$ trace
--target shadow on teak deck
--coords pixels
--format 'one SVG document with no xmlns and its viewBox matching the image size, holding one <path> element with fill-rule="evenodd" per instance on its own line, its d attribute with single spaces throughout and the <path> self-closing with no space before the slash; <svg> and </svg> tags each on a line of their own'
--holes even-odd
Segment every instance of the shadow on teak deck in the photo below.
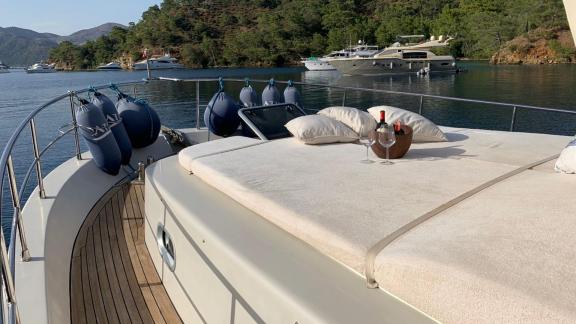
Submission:
<svg viewBox="0 0 576 324">
<path fill-rule="evenodd" d="M 71 323 L 182 323 L 155 269 L 144 241 L 145 222 L 144 215 L 144 193 L 142 184 L 130 183 L 111 190 L 94 206 L 81 228 L 75 242 L 71 264 L 70 289 Z"/>
</svg>

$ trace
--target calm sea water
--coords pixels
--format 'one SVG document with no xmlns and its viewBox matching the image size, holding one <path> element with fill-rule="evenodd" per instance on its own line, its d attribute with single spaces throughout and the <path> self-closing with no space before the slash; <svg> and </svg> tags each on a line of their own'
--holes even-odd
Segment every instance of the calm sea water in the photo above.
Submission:
<svg viewBox="0 0 576 324">
<path fill-rule="evenodd" d="M 576 65 L 528 66 L 493 66 L 485 63 L 467 62 L 461 64 L 468 72 L 455 75 L 433 75 L 429 77 L 405 76 L 361 77 L 345 77 L 333 71 L 324 72 L 306 71 L 302 68 L 222 69 L 167 71 L 155 71 L 154 75 L 179 78 L 213 78 L 218 77 L 264 79 L 290 80 L 343 86 L 381 89 L 475 99 L 576 110 L 573 91 L 576 87 Z M 85 88 L 89 86 L 144 79 L 145 72 L 108 71 L 104 72 L 61 72 L 49 74 L 27 74 L 22 71 L 13 71 L 7 74 L 0 74 L 0 145 L 3 149 L 6 142 L 19 123 L 34 109 L 52 98 L 71 90 Z M 164 125 L 176 128 L 195 126 L 195 83 L 152 82 L 147 84 L 122 89 L 148 100 L 158 113 Z M 510 124 L 511 108 L 425 99 L 423 109 L 424 115 L 441 125 L 506 130 Z M 576 131 L 576 116 L 541 113 L 520 110 L 517 115 L 516 130 L 521 131 L 573 135 Z M 36 121 L 41 148 L 46 146 L 59 133 L 57 128 L 70 122 L 70 104 L 65 99 L 39 115 Z M 375 105 L 388 104 L 416 111 L 419 105 L 419 98 L 394 95 L 372 94 L 353 91 L 346 94 L 346 105 L 365 109 Z M 305 107 L 311 111 L 342 103 L 343 91 L 312 87 L 301 88 Z M 73 155 L 72 137 L 67 137 L 54 146 L 42 159 L 44 174 Z M 21 179 L 33 159 L 28 129 L 22 136 L 14 152 L 17 173 Z M 201 103 L 205 105 L 217 88 L 215 83 L 201 85 Z M 231 94 L 237 97 L 242 83 L 229 83 L 224 88 Z M 23 194 L 29 193 L 36 183 L 32 181 Z M 254 84 L 255 88 L 260 91 L 264 85 Z"/>
</svg>

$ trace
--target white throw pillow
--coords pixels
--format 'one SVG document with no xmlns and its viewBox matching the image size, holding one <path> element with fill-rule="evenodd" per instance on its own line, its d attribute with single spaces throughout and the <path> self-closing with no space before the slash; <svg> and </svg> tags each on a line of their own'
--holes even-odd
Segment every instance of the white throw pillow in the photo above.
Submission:
<svg viewBox="0 0 576 324">
<path fill-rule="evenodd" d="M 298 117 L 288 122 L 285 126 L 296 139 L 307 144 L 323 144 L 341 142 L 352 142 L 357 140 L 358 136 L 352 129 L 340 122 L 331 118 L 321 115 L 308 115 L 306 116 Z"/>
<path fill-rule="evenodd" d="M 572 174 L 576 173 L 576 137 L 564 148 L 556 162 L 555 166 L 555 170 L 558 172 Z"/>
<path fill-rule="evenodd" d="M 350 107 L 338 106 L 333 106 L 335 107 L 330 107 L 320 110 L 318 114 L 326 116 L 341 122 L 353 130 L 358 134 L 362 136 L 367 136 L 369 132 L 375 129 L 378 123 L 372 118 L 370 114 L 355 108 Z"/>
<path fill-rule="evenodd" d="M 432 122 L 426 118 L 420 115 L 400 108 L 389 106 L 377 106 L 368 109 L 368 112 L 378 121 L 380 117 L 380 111 L 384 109 L 386 116 L 386 122 L 390 124 L 395 123 L 398 119 L 403 124 L 410 126 L 413 130 L 413 142 L 438 142 L 447 141 L 447 138 L 443 132 Z"/>
</svg>

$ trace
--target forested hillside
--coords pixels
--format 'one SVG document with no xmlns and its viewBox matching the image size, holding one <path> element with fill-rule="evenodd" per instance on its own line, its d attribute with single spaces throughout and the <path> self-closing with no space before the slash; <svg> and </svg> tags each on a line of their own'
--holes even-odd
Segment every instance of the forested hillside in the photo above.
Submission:
<svg viewBox="0 0 576 324">
<path fill-rule="evenodd" d="M 30 65 L 37 62 L 48 59 L 50 50 L 58 46 L 58 43 L 66 41 L 76 44 L 83 44 L 90 40 L 94 40 L 101 36 L 109 33 L 113 27 L 124 26 L 112 23 L 108 23 L 96 27 L 79 31 L 68 36 L 64 36 L 48 33 L 41 33 L 26 29 L 14 27 L 4 28 L 0 27 L 0 60 L 7 64 L 12 66 L 16 65 L 23 66 Z"/>
<path fill-rule="evenodd" d="M 37 33 L 33 31 L 14 27 L 4 28 L 0 28 L 0 60 L 11 66 L 16 65 L 26 65 L 47 58 L 47 53 L 57 45 L 56 39 L 58 35 L 46 33 Z"/>
<path fill-rule="evenodd" d="M 160 6 L 153 6 L 143 13 L 141 20 L 125 29 L 115 28 L 111 34 L 80 46 L 65 41 L 51 53 L 51 60 L 69 68 L 77 69 L 92 68 L 99 64 L 121 58 L 126 64 L 139 58 L 143 49 L 148 47 L 155 54 L 169 52 L 178 57 L 188 66 L 277 66 L 294 63 L 302 57 L 323 54 L 331 50 L 340 49 L 361 40 L 383 46 L 393 42 L 396 36 L 403 34 L 448 35 L 457 37 L 450 50 L 458 57 L 489 58 L 505 43 L 518 36 L 539 28 L 548 29 L 566 29 L 567 25 L 562 0 L 303 0 L 164 0 Z"/>
</svg>

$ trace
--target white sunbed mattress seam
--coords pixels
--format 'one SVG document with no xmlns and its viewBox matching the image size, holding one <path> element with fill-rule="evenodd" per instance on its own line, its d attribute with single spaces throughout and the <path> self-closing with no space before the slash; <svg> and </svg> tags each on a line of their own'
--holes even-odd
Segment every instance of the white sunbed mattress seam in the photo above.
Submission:
<svg viewBox="0 0 576 324">
<path fill-rule="evenodd" d="M 422 215 L 410 222 L 399 228 L 379 241 L 370 248 L 369 248 L 365 258 L 365 275 L 368 288 L 378 288 L 378 283 L 375 277 L 375 264 L 376 258 L 380 253 L 384 249 L 393 242 L 402 236 L 426 221 L 484 190 L 523 172 L 550 161 L 559 157 L 559 154 L 555 154 L 546 158 L 522 166 L 482 184 L 462 194 L 434 209 Z"/>
<path fill-rule="evenodd" d="M 266 143 L 270 141 L 267 140 L 263 140 L 257 143 L 249 144 L 220 151 L 208 153 L 206 154 L 200 155 L 191 159 L 190 162 L 192 162 L 198 160 L 202 158 L 209 157 L 226 153 L 252 147 L 255 146 L 261 145 Z M 189 170 L 190 173 L 193 174 L 193 170 Z"/>
</svg>

